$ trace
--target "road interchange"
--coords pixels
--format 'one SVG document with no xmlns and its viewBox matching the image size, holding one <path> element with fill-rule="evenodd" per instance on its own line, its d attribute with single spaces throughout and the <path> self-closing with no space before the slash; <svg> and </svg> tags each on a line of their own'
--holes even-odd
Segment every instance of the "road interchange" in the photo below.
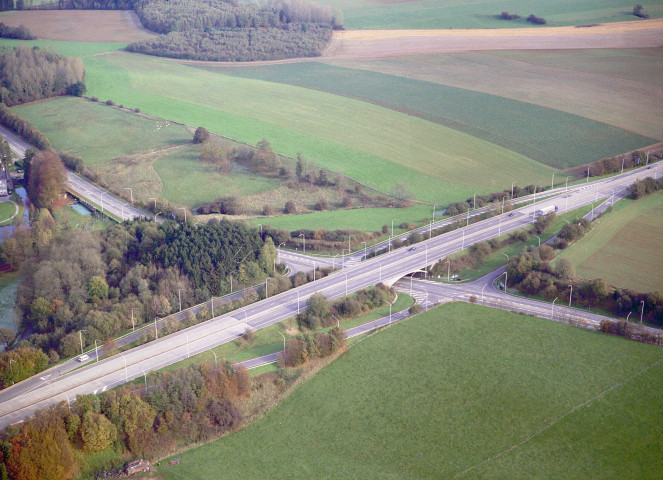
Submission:
<svg viewBox="0 0 663 480">
<path fill-rule="evenodd" d="M 65 400 L 72 400 L 78 394 L 99 392 L 142 376 L 149 372 L 237 338 L 248 328 L 257 330 L 291 317 L 303 309 L 307 298 L 318 291 L 330 298 L 339 298 L 365 287 L 381 282 L 392 284 L 399 279 L 470 245 L 530 225 L 536 217 L 535 211 L 548 205 L 557 205 L 561 211 L 572 210 L 599 200 L 623 194 L 636 179 L 648 176 L 661 177 L 661 163 L 649 169 L 643 168 L 614 177 L 571 189 L 565 194 L 522 207 L 509 214 L 499 215 L 418 243 L 415 249 L 401 248 L 343 269 L 323 278 L 202 323 L 104 360 L 92 363 L 71 373 L 44 381 L 35 389 L 6 400 L 5 395 L 11 395 L 11 388 L 7 390 L 0 405 L 0 426 L 5 426 L 18 421 L 37 410 Z"/>
</svg>

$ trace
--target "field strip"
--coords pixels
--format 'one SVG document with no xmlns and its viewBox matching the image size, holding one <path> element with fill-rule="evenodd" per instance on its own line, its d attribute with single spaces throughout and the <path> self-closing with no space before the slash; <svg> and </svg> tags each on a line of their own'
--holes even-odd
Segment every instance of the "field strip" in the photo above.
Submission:
<svg viewBox="0 0 663 480">
<path fill-rule="evenodd" d="M 456 37 L 461 36 L 474 37 L 479 36 L 484 37 L 488 36 L 496 38 L 502 37 L 563 36 L 611 35 L 628 33 L 651 29 L 663 29 L 663 19 L 659 18 L 640 21 L 632 21 L 601 24 L 591 27 L 581 28 L 577 26 L 516 28 L 494 29 L 453 29 L 411 30 L 346 30 L 333 32 L 333 39 L 340 40 L 372 40 L 417 37 Z"/>
<path fill-rule="evenodd" d="M 577 405 L 551 422 L 545 425 L 519 442 L 514 444 L 506 449 L 452 476 L 447 478 L 453 479 L 458 478 L 472 470 L 498 458 L 525 444 L 531 439 L 536 437 L 576 411 L 581 408 L 597 399 L 602 397 L 621 386 L 634 379 L 640 376 L 647 371 L 663 363 L 663 358 L 642 369 L 638 372 L 622 381 L 615 384 L 591 398 Z"/>
</svg>

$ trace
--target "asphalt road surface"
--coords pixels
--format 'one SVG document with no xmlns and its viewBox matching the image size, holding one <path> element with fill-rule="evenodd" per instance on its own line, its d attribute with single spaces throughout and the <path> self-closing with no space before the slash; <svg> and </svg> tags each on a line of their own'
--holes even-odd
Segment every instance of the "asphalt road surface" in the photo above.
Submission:
<svg viewBox="0 0 663 480">
<path fill-rule="evenodd" d="M 39 387 L 0 403 L 0 427 L 15 423 L 36 410 L 64 400 L 75 398 L 76 394 L 100 392 L 192 355 L 237 338 L 248 327 L 256 330 L 288 318 L 304 308 L 306 299 L 315 292 L 321 292 L 329 298 L 338 298 L 381 281 L 391 284 L 405 275 L 412 273 L 476 242 L 483 241 L 523 227 L 533 222 L 536 210 L 551 205 L 557 205 L 561 211 L 570 210 L 622 193 L 636 178 L 661 175 L 661 165 L 657 164 L 651 169 L 640 169 L 615 177 L 590 183 L 574 189 L 563 195 L 519 208 L 510 217 L 506 214 L 490 218 L 417 244 L 414 249 L 405 247 L 344 269 L 324 278 L 250 305 L 239 310 L 213 319 L 107 359 L 91 363 L 80 369 L 60 377 L 47 379 Z M 6 392 L 11 395 L 12 387 Z"/>
</svg>

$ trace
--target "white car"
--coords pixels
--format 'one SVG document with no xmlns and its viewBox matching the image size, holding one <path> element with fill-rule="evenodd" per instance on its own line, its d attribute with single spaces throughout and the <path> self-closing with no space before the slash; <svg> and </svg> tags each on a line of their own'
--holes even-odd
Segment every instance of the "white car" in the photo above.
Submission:
<svg viewBox="0 0 663 480">
<path fill-rule="evenodd" d="M 81 362 L 85 362 L 86 361 L 90 358 L 88 354 L 83 354 L 77 357 L 77 361 Z"/>
</svg>

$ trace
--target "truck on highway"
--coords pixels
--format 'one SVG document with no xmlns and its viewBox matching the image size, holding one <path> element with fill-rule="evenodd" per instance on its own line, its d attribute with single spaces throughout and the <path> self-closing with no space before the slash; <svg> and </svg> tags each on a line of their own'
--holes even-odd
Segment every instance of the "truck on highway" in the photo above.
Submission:
<svg viewBox="0 0 663 480">
<path fill-rule="evenodd" d="M 558 211 L 558 206 L 554 205 L 550 205 L 550 206 L 543 207 L 536 211 L 536 216 L 545 215 L 551 212 L 554 212 Z"/>
</svg>

